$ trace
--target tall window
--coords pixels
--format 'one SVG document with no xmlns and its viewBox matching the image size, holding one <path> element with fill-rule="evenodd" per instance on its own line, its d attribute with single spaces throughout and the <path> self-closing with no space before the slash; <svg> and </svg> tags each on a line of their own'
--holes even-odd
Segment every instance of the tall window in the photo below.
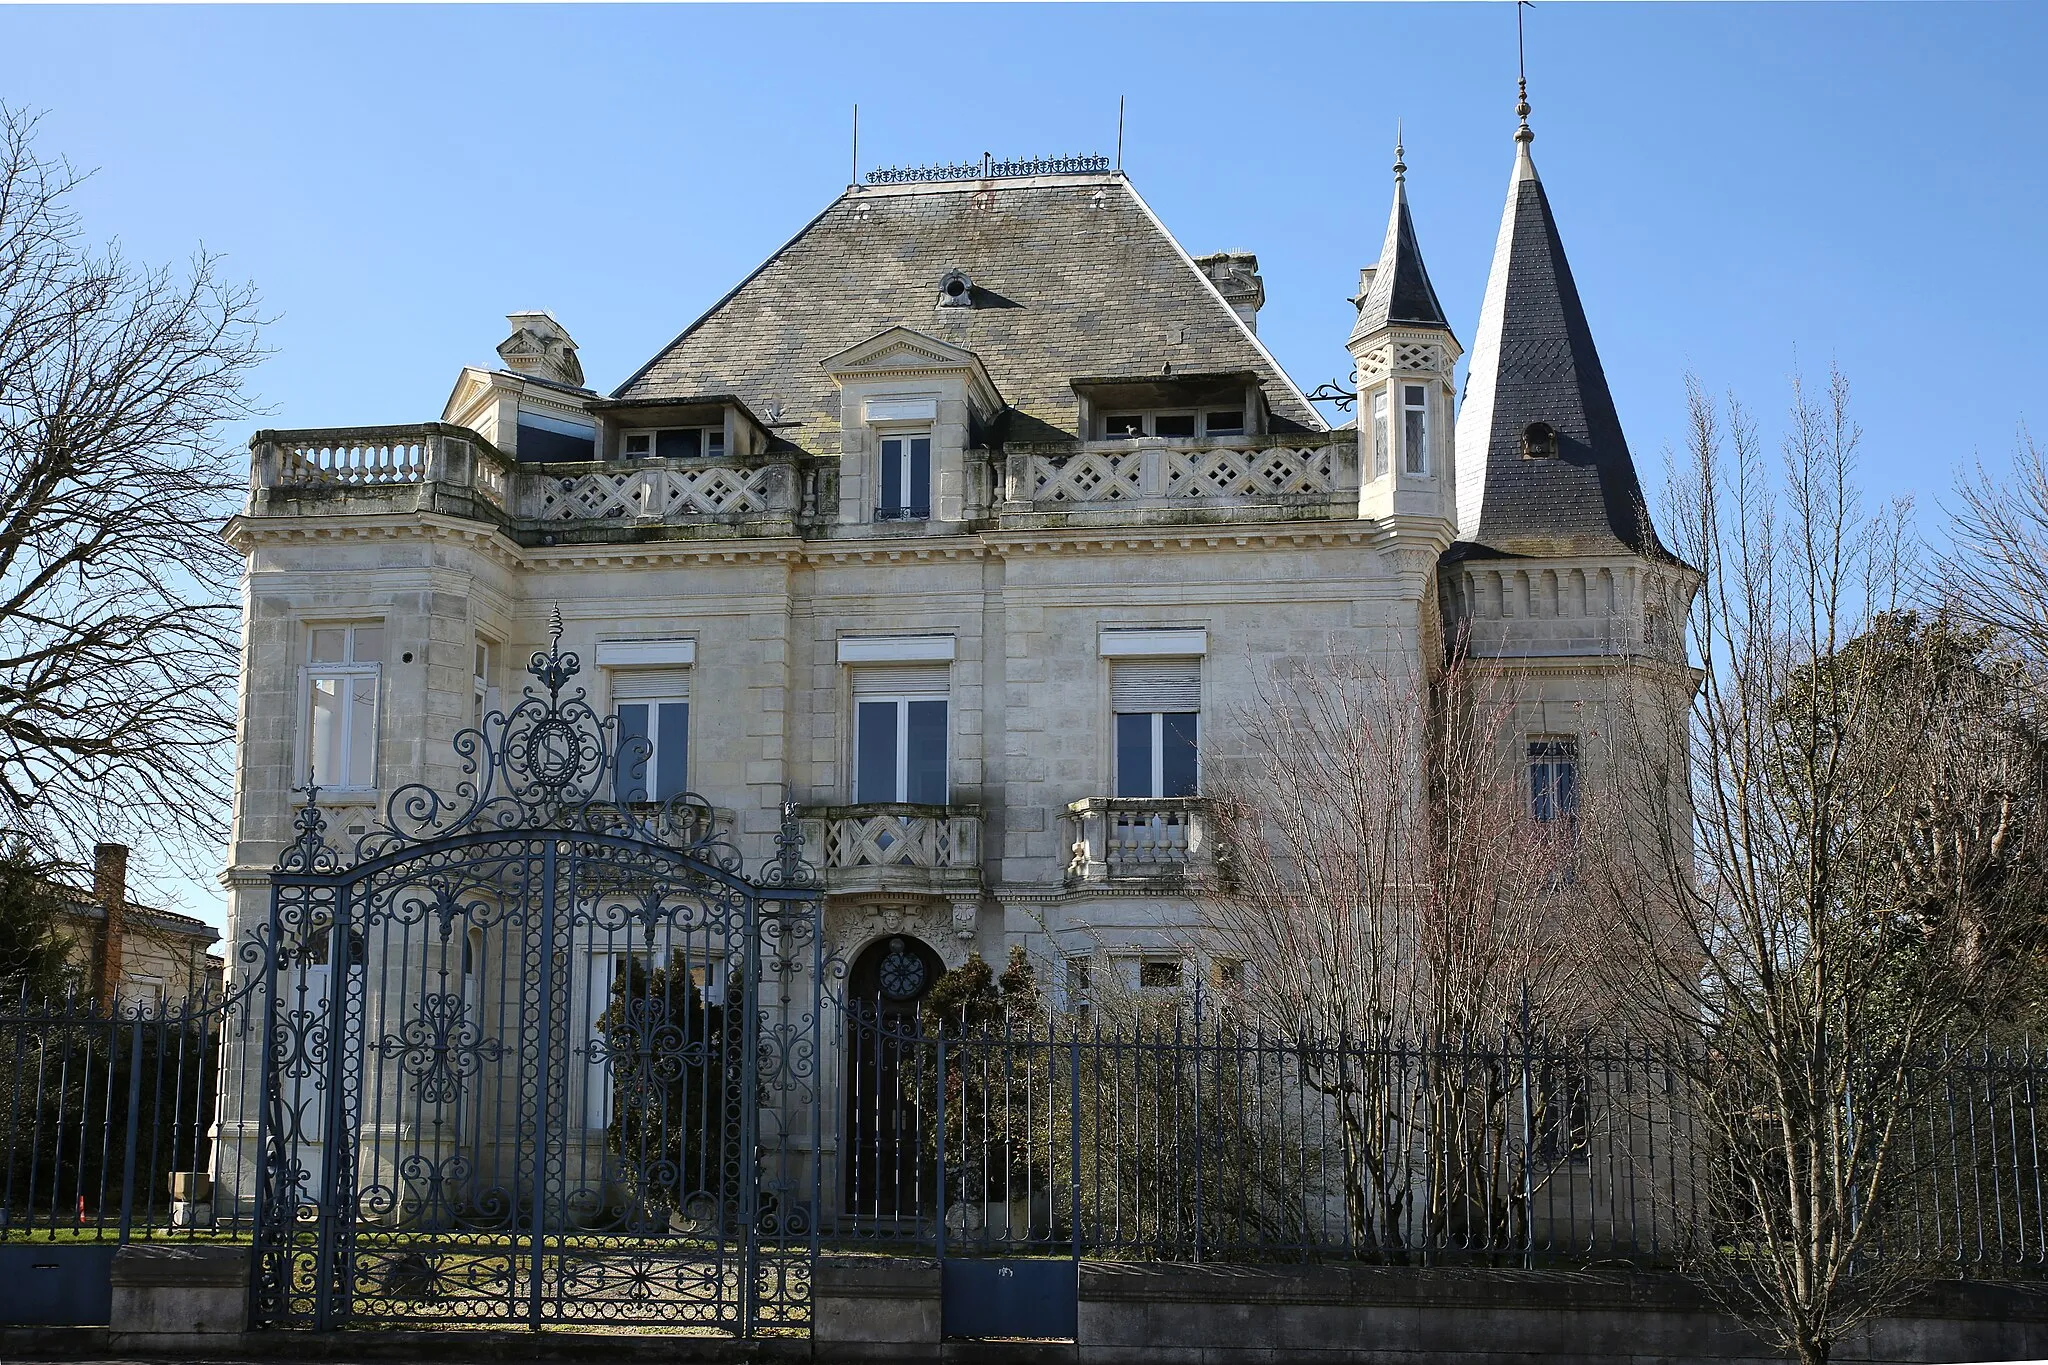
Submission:
<svg viewBox="0 0 2048 1365">
<path fill-rule="evenodd" d="M 929 434 L 886 435 L 880 440 L 881 458 L 880 494 L 876 511 L 876 520 L 925 520 L 930 518 L 931 496 L 931 438 Z"/>
<path fill-rule="evenodd" d="M 1570 736 L 1530 740 L 1528 747 L 1532 812 L 1535 819 L 1541 823 L 1570 822 L 1575 818 L 1578 802 L 1578 742 Z"/>
<path fill-rule="evenodd" d="M 1377 479 L 1386 476 L 1389 466 L 1389 426 L 1387 393 L 1383 390 L 1372 394 L 1372 430 L 1371 434 L 1372 450 L 1372 478 Z"/>
<path fill-rule="evenodd" d="M 374 788 L 378 698 L 384 630 L 381 625 L 317 627 L 309 632 L 306 680 L 305 754 L 307 779 L 332 790 L 366 790 Z"/>
<path fill-rule="evenodd" d="M 1421 385 L 1403 385 L 1404 443 L 1404 471 L 1412 475 L 1427 474 L 1428 408 L 1426 387 Z"/>
<path fill-rule="evenodd" d="M 1199 658 L 1112 661 L 1111 696 L 1115 725 L 1115 796 L 1140 798 L 1183 797 L 1196 795 L 1200 697 Z"/>
<path fill-rule="evenodd" d="M 689 673 L 685 668 L 615 669 L 609 679 L 617 726 L 616 799 L 627 802 L 664 801 L 688 791 Z"/>
<path fill-rule="evenodd" d="M 853 801 L 862 804 L 903 802 L 942 805 L 948 801 L 947 668 L 942 665 L 857 668 L 853 675 L 855 712 Z"/>
</svg>

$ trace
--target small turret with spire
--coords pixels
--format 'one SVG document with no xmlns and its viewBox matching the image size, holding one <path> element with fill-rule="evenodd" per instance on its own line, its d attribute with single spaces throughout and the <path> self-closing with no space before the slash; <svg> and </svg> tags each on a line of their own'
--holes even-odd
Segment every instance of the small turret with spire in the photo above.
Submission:
<svg viewBox="0 0 2048 1365">
<path fill-rule="evenodd" d="M 1450 434 L 1455 398 L 1451 375 L 1462 351 L 1446 319 L 1419 250 L 1407 196 L 1405 146 L 1397 126 L 1392 208 L 1378 261 L 1363 274 L 1357 320 L 1348 343 L 1357 377 L 1361 472 L 1360 514 L 1447 544 L 1452 520 Z"/>
</svg>

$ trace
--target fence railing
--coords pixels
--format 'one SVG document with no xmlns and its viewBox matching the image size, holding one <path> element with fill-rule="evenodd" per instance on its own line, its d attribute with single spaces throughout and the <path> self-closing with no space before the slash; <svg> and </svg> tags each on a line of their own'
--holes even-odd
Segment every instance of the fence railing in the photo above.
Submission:
<svg viewBox="0 0 2048 1365">
<path fill-rule="evenodd" d="M 0 1230 L 0 1239 L 109 1240 L 244 1233 L 239 1211 L 213 1200 L 213 1152 L 224 1044 L 244 1023 L 235 1003 L 206 998 L 145 1009 L 98 1010 L 89 1002 L 12 1003 L 0 1009 Z"/>
<path fill-rule="evenodd" d="M 1359 1259 L 1402 1264 L 1675 1265 L 1703 1244 L 1740 1242 L 1712 1168 L 1716 1151 L 1689 1098 L 1683 1074 L 1652 1046 L 1541 1041 L 1513 1036 L 1434 1042 L 1288 1039 L 1232 1023 L 1191 1028 L 1184 1019 L 1117 1025 L 1067 1016 L 1026 1026 L 930 1033 L 913 1017 L 854 1008 L 849 1022 L 837 1237 L 844 1242 L 937 1246 L 943 1254 L 1063 1253 L 1108 1259 L 1181 1261 Z M 1876 1256 L 1899 1256 L 1952 1275 L 2048 1271 L 2048 1175 L 2035 1134 L 2039 1062 L 1987 1055 L 1931 1090 L 1919 1108 Z"/>
</svg>

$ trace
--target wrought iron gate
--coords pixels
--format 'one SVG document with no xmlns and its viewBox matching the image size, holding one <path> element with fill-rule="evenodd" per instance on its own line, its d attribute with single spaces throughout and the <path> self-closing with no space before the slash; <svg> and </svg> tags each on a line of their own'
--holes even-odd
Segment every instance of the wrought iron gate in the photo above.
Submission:
<svg viewBox="0 0 2048 1365">
<path fill-rule="evenodd" d="M 825 977 L 818 888 L 802 861 L 794 811 L 786 811 L 776 860 L 751 880 L 703 800 L 686 794 L 658 804 L 617 799 L 644 789 L 645 740 L 619 743 L 579 690 L 563 695 L 580 663 L 562 650 L 556 638 L 528 667 L 540 686 L 454 741 L 462 776 L 451 799 L 421 784 L 399 789 L 345 855 L 331 844 L 315 787 L 297 817 L 297 837 L 273 872 L 270 918 L 244 953 L 264 978 L 253 1321 L 324 1328 L 421 1320 L 527 1324 L 592 1323 L 709 1327 L 745 1336 L 767 1325 L 806 1325 L 820 1201 L 818 1035 Z"/>
</svg>

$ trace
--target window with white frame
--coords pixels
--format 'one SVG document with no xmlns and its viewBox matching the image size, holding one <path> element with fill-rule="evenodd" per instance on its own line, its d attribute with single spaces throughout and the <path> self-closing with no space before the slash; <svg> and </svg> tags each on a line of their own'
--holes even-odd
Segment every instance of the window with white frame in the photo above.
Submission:
<svg viewBox="0 0 2048 1365">
<path fill-rule="evenodd" d="M 617 728 L 616 799 L 630 802 L 665 801 L 687 791 L 690 680 L 688 667 L 667 668 L 625 668 L 609 670 L 609 682 Z"/>
<path fill-rule="evenodd" d="M 725 455 L 725 435 L 722 426 L 629 430 L 621 433 L 621 450 L 628 458 L 716 458 Z"/>
<path fill-rule="evenodd" d="M 497 688 L 492 685 L 495 645 L 479 636 L 473 646 L 473 725 L 480 730 L 487 715 L 499 708 L 499 696 Z"/>
<path fill-rule="evenodd" d="M 948 667 L 944 664 L 904 664 L 854 667 L 851 678 L 855 713 L 852 799 L 856 804 L 900 803 L 944 805 L 948 798 Z"/>
<path fill-rule="evenodd" d="M 879 438 L 880 464 L 875 520 L 928 520 L 931 513 L 931 468 L 932 438 L 929 433 L 887 433 Z"/>
<path fill-rule="evenodd" d="M 384 636 L 382 624 L 313 627 L 308 633 L 307 663 L 303 671 L 305 704 L 303 738 L 303 771 L 308 781 L 330 790 L 365 790 L 374 789 L 379 686 Z"/>
<path fill-rule="evenodd" d="M 1568 736 L 1531 738 L 1528 748 L 1532 816 L 1540 823 L 1571 823 L 1575 817 L 1578 806 L 1579 751 L 1577 738 Z"/>
<path fill-rule="evenodd" d="M 1390 432 L 1387 393 L 1383 390 L 1373 393 L 1371 400 L 1371 477 L 1376 480 L 1385 476 L 1389 469 Z"/>
<path fill-rule="evenodd" d="M 1224 437 L 1245 435 L 1245 413 L 1242 407 L 1202 408 L 1111 412 L 1103 416 L 1103 439 Z"/>
<path fill-rule="evenodd" d="M 1404 449 L 1404 470 L 1408 475 L 1425 475 L 1428 471 L 1428 387 L 1421 385 L 1403 385 Z"/>
<path fill-rule="evenodd" d="M 1114 715 L 1114 794 L 1119 797 L 1152 798 L 1194 796 L 1198 785 L 1200 658 L 1114 658 L 1111 663 L 1111 704 Z"/>
<path fill-rule="evenodd" d="M 1060 995 L 1063 1009 L 1067 1012 L 1077 1014 L 1085 1013 L 1091 1006 L 1091 991 L 1093 959 L 1087 955 L 1067 956 L 1061 960 Z"/>
</svg>

